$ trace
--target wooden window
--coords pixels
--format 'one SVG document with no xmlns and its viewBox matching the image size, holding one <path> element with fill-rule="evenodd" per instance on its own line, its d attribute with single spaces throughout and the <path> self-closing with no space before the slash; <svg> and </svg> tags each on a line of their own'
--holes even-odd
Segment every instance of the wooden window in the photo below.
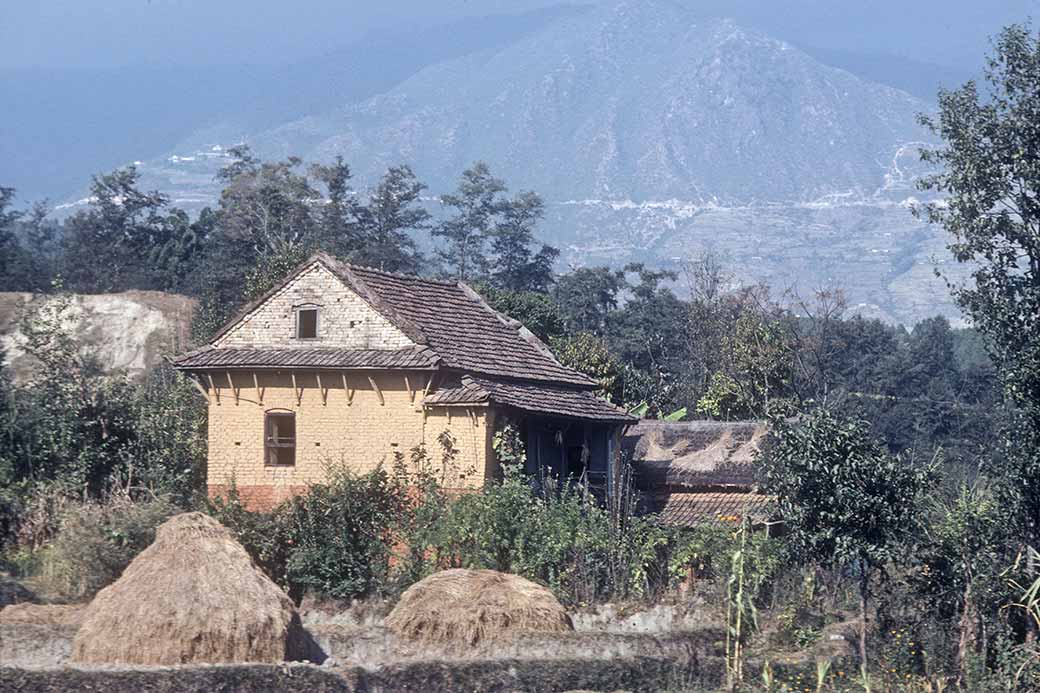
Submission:
<svg viewBox="0 0 1040 693">
<path fill-rule="evenodd" d="M 302 306 L 296 309 L 296 339 L 318 339 L 319 314 L 319 309 L 315 306 Z"/>
<path fill-rule="evenodd" d="M 296 435 L 295 412 L 267 412 L 265 418 L 265 464 L 269 466 L 295 466 Z"/>
</svg>

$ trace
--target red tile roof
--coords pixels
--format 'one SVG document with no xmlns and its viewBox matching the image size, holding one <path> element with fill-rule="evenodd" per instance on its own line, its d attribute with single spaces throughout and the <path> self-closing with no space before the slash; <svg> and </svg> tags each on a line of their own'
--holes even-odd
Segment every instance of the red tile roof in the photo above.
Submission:
<svg viewBox="0 0 1040 693">
<path fill-rule="evenodd" d="M 771 496 L 742 490 L 733 492 L 715 491 L 672 493 L 652 499 L 648 506 L 649 511 L 659 513 L 662 521 L 667 524 L 686 527 L 707 523 L 723 524 L 740 522 L 746 514 L 754 521 L 762 521 L 768 519 Z"/>
</svg>

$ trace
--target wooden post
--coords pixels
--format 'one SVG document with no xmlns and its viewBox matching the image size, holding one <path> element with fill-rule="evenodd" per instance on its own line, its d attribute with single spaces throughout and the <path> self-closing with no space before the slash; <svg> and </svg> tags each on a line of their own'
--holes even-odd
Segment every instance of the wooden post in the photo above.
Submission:
<svg viewBox="0 0 1040 693">
<path fill-rule="evenodd" d="M 369 382 L 371 386 L 375 392 L 379 400 L 381 406 L 385 405 L 385 402 L 383 394 L 372 376 L 367 376 Z"/>
</svg>

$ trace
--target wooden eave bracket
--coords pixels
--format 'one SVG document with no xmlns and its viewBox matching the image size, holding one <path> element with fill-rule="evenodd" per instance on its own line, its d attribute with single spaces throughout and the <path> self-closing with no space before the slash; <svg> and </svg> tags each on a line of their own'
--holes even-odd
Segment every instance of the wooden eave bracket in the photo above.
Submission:
<svg viewBox="0 0 1040 693">
<path fill-rule="evenodd" d="M 347 398 L 347 403 L 349 407 L 352 403 L 354 393 L 354 389 L 349 386 L 346 372 L 341 374 L 343 387 Z"/>
<path fill-rule="evenodd" d="M 211 400 L 210 392 L 203 386 L 200 380 L 199 376 L 192 375 L 188 379 L 207 402 L 210 402 Z"/>
<path fill-rule="evenodd" d="M 211 390 L 214 394 L 215 400 L 218 405 L 220 402 L 220 395 L 219 390 L 215 384 L 211 373 L 207 373 L 207 377 Z"/>
<path fill-rule="evenodd" d="M 316 372 L 316 378 L 319 391 L 320 392 L 323 406 L 327 406 L 327 399 L 328 389 L 324 387 L 321 378 L 320 372 Z"/>
<path fill-rule="evenodd" d="M 257 396 L 258 405 L 263 406 L 264 389 L 260 387 L 257 373 L 252 371 L 252 377 Z"/>
<path fill-rule="evenodd" d="M 225 372 L 229 387 L 233 394 L 236 407 L 239 403 L 240 395 L 240 388 L 237 388 L 234 384 L 234 382 L 230 371 L 225 371 Z"/>
<path fill-rule="evenodd" d="M 294 393 L 297 399 L 297 406 L 300 406 L 302 402 L 302 394 L 303 390 L 302 387 L 299 387 L 297 381 L 296 374 L 293 370 L 291 373 L 291 379 L 293 387 Z"/>
<path fill-rule="evenodd" d="M 372 376 L 366 376 L 372 388 L 376 394 L 379 400 L 381 406 L 385 405 L 384 397 L 382 392 L 375 380 Z"/>
</svg>

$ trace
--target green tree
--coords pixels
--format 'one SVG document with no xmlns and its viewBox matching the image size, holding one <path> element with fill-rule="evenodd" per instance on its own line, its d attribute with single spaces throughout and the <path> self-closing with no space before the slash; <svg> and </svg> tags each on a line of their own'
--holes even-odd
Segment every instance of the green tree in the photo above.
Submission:
<svg viewBox="0 0 1040 693">
<path fill-rule="evenodd" d="M 7 286 L 15 265 L 18 246 L 17 240 L 14 235 L 14 224 L 22 217 L 21 213 L 10 209 L 15 193 L 13 188 L 0 186 L 0 278 L 0 289 L 9 290 L 14 286 Z"/>
<path fill-rule="evenodd" d="M 655 387 L 646 398 L 653 411 L 675 408 L 680 375 L 685 371 L 687 356 L 687 343 L 683 330 L 688 312 L 687 306 L 668 288 L 662 285 L 663 281 L 676 279 L 674 272 L 650 270 L 639 263 L 625 267 L 626 272 L 635 274 L 640 282 L 630 286 L 628 299 L 621 308 L 608 316 L 606 338 L 612 350 L 627 365 L 649 376 Z"/>
<path fill-rule="evenodd" d="M 168 198 L 157 191 L 146 192 L 138 188 L 139 174 L 135 167 L 131 166 L 94 177 L 88 209 L 76 214 L 66 222 L 63 243 L 62 275 L 68 288 L 84 292 L 107 292 L 124 290 L 128 288 L 164 288 L 153 274 L 150 262 L 173 238 L 173 231 L 167 215 Z"/>
<path fill-rule="evenodd" d="M 922 123 L 943 140 L 943 146 L 922 151 L 922 159 L 940 169 L 920 183 L 923 189 L 941 194 L 944 200 L 920 206 L 915 212 L 944 227 L 953 236 L 949 247 L 956 259 L 971 266 L 971 282 L 951 287 L 959 303 L 987 342 L 998 369 L 1004 396 L 1013 413 L 1005 434 L 1006 446 L 994 469 L 1002 499 L 1017 511 L 1022 542 L 1036 546 L 1040 540 L 1040 486 L 1034 482 L 1040 475 L 1040 165 L 1040 130 L 1037 115 L 1040 111 L 1040 43 L 1027 26 L 1012 25 L 997 35 L 985 75 L 987 93 L 981 95 L 975 81 L 954 90 L 939 92 L 939 115 L 922 117 Z"/>
<path fill-rule="evenodd" d="M 511 291 L 546 292 L 553 281 L 553 265 L 560 254 L 558 249 L 545 245 L 536 253 L 532 253 L 535 227 L 544 215 L 544 203 L 538 194 L 529 191 L 521 193 L 514 198 L 501 204 L 499 221 L 493 230 L 492 245 L 494 256 L 491 268 L 491 280 L 497 286 Z"/>
<path fill-rule="evenodd" d="M 311 174 L 326 187 L 326 198 L 318 214 L 317 244 L 324 250 L 342 257 L 349 257 L 363 247 L 358 226 L 359 209 L 350 186 L 350 182 L 352 175 L 349 167 L 343 160 L 341 156 L 337 156 L 331 165 L 312 165 Z"/>
<path fill-rule="evenodd" d="M 606 267 L 595 267 L 591 268 L 579 268 L 557 278 L 553 294 L 569 332 L 587 331 L 602 337 L 606 332 L 608 316 L 618 307 L 619 295 L 628 285 L 623 271 L 613 270 Z"/>
<path fill-rule="evenodd" d="M 624 404 L 624 382 L 625 370 L 623 364 L 612 354 L 604 341 L 592 333 L 580 332 L 576 334 L 557 337 L 550 342 L 554 355 L 564 365 L 574 369 L 596 380 L 599 384 L 598 394 L 608 398 L 616 404 Z"/>
<path fill-rule="evenodd" d="M 924 489 L 929 482 L 931 472 L 889 454 L 870 436 L 867 422 L 845 419 L 822 408 L 807 415 L 798 425 L 779 418 L 772 421 L 773 443 L 763 459 L 766 490 L 775 496 L 780 515 L 786 523 L 790 548 L 801 559 L 824 566 L 856 571 L 858 577 L 860 616 L 859 650 L 865 683 L 868 679 L 867 622 L 871 579 L 879 568 L 893 560 L 912 535 Z"/>
<path fill-rule="evenodd" d="M 421 194 L 426 188 L 407 165 L 389 167 L 369 196 L 366 204 L 358 208 L 360 241 L 359 246 L 349 257 L 352 262 L 394 272 L 417 273 L 422 259 L 417 250 L 413 234 L 429 227 L 430 214 L 421 206 Z"/>
<path fill-rule="evenodd" d="M 308 178 L 297 171 L 303 162 L 294 156 L 279 162 L 261 162 L 253 158 L 245 145 L 228 150 L 235 159 L 218 173 L 218 179 L 226 184 L 220 200 L 219 225 L 222 234 L 233 239 L 244 239 L 252 248 L 256 257 L 265 260 L 276 257 L 309 252 L 320 237 L 320 227 L 314 211 L 314 201 L 322 197 Z"/>
<path fill-rule="evenodd" d="M 546 343 L 564 334 L 564 324 L 556 305 L 546 294 L 527 291 L 511 291 L 483 283 L 476 285 L 476 289 L 491 307 L 509 317 L 517 320 L 541 340 Z"/>
<path fill-rule="evenodd" d="M 444 239 L 446 246 L 437 249 L 436 254 L 446 265 L 449 275 L 460 280 L 478 279 L 488 276 L 490 262 L 487 252 L 487 245 L 495 230 L 496 220 L 502 208 L 500 194 L 506 190 L 505 182 L 493 176 L 487 164 L 483 162 L 478 162 L 462 173 L 455 192 L 443 195 L 439 198 L 443 206 L 453 211 L 452 215 L 432 229 L 433 237 Z"/>
</svg>

